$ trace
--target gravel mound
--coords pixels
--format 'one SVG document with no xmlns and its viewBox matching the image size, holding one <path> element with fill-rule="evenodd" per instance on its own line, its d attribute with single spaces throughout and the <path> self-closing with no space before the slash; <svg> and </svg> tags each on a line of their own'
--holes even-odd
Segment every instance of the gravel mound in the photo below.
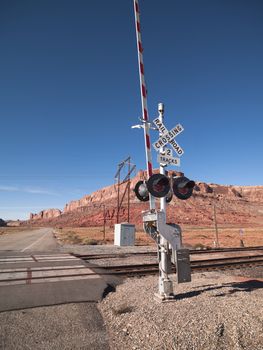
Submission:
<svg viewBox="0 0 263 350">
<path fill-rule="evenodd" d="M 232 275 L 239 276 L 248 277 L 252 278 L 261 279 L 263 280 L 263 266 L 255 266 L 253 267 L 249 267 L 245 268 L 245 267 L 241 269 L 236 269 L 228 272 L 229 275 L 231 273 Z"/>
<path fill-rule="evenodd" d="M 110 338 L 110 346 L 112 350 L 224 350 L 263 350 L 263 311 L 262 307 L 263 293 L 263 282 L 252 278 L 244 279 L 233 276 L 227 276 L 222 272 L 210 272 L 205 273 L 198 273 L 192 276 L 192 282 L 178 285 L 174 282 L 174 290 L 177 295 L 177 301 L 161 303 L 154 298 L 154 294 L 157 290 L 158 276 L 153 276 L 127 279 L 123 284 L 118 286 L 116 293 L 111 293 L 98 305 L 105 321 Z"/>
</svg>

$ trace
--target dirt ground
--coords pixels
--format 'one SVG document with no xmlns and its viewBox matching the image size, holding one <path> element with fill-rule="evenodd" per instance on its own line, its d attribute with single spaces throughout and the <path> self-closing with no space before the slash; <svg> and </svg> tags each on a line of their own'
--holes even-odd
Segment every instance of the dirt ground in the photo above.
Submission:
<svg viewBox="0 0 263 350">
<path fill-rule="evenodd" d="M 105 234 L 102 227 L 84 227 L 82 228 L 66 228 L 56 229 L 55 232 L 57 237 L 61 242 L 71 244 L 97 245 L 98 244 L 113 244 L 114 238 L 114 227 L 106 227 Z M 220 247 L 238 247 L 242 244 L 241 239 L 243 242 L 244 246 L 263 246 L 263 226 L 259 227 L 245 227 L 241 225 L 235 226 L 229 226 L 225 225 L 223 226 L 218 226 L 218 239 Z M 215 231 L 214 227 L 208 226 L 194 226 L 182 225 L 183 239 L 184 245 L 191 248 L 213 248 L 215 245 Z M 155 244 L 152 239 L 145 234 L 139 226 L 136 230 L 136 245 L 150 245 Z"/>
<path fill-rule="evenodd" d="M 8 227 L 0 227 L 0 235 L 8 234 L 17 233 L 24 231 L 34 230 L 37 228 L 35 227 L 33 228 L 24 226 L 22 227 L 10 227 L 6 226 Z"/>
</svg>

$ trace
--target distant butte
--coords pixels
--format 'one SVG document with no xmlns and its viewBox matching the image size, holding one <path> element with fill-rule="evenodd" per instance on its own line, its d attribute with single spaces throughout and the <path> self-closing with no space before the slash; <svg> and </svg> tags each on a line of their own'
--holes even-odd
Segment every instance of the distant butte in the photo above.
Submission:
<svg viewBox="0 0 263 350">
<path fill-rule="evenodd" d="M 200 182 L 196 182 L 196 184 L 193 195 L 190 199 L 183 201 L 174 197 L 168 206 L 167 213 L 167 222 L 172 222 L 180 224 L 207 225 L 213 223 L 213 202 L 216 206 L 217 216 L 217 220 L 219 224 L 247 224 L 260 225 L 263 221 L 263 186 L 244 186 L 222 185 Z M 64 210 L 54 209 L 44 210 L 37 214 L 30 214 L 29 224 L 57 226 L 65 227 L 94 226 L 102 226 L 104 217 L 103 208 L 105 204 L 105 209 L 107 225 L 113 225 L 116 221 L 117 187 L 112 185 L 97 191 L 78 200 L 72 201 L 65 205 Z M 133 191 L 131 190 L 130 202 L 130 222 L 136 224 L 141 224 L 142 220 L 141 212 L 149 209 L 149 204 L 141 202 L 136 198 Z M 120 222 L 127 221 L 127 204 L 125 201 L 120 211 Z M 143 171 L 139 171 L 137 175 L 131 180 L 131 189 L 135 187 L 136 182 L 144 178 L 145 174 Z M 125 187 L 123 184 L 120 188 L 122 194 Z"/>
</svg>

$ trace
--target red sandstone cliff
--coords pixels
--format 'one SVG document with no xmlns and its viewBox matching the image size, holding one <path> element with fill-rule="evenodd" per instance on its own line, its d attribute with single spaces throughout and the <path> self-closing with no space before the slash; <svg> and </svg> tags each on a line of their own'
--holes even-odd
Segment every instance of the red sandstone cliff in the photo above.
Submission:
<svg viewBox="0 0 263 350">
<path fill-rule="evenodd" d="M 185 201 L 180 200 L 174 197 L 167 209 L 167 217 L 170 222 L 194 224 L 196 225 L 211 224 L 213 220 L 213 205 L 216 205 L 217 217 L 219 223 L 233 224 L 238 223 L 242 224 L 249 223 L 258 224 L 263 223 L 263 186 L 229 186 L 197 182 L 192 197 Z M 30 214 L 30 223 L 47 224 L 57 226 L 91 226 L 102 225 L 105 216 L 108 224 L 114 224 L 116 221 L 117 187 L 113 185 L 99 190 L 78 200 L 72 201 L 66 205 L 63 211 L 56 209 L 44 210 L 37 214 Z M 148 203 L 139 202 L 131 190 L 130 203 L 130 222 L 137 224 L 141 224 L 141 212 L 148 209 Z M 125 200 L 119 213 L 120 221 L 127 221 L 127 201 Z M 131 188 L 134 188 L 137 181 L 145 176 L 144 172 L 140 171 L 131 181 Z M 120 188 L 122 194 L 126 185 L 122 185 Z"/>
</svg>

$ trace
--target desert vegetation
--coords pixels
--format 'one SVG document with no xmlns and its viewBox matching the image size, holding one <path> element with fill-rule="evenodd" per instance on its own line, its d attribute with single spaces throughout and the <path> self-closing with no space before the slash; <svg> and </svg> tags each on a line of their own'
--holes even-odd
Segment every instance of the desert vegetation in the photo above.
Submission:
<svg viewBox="0 0 263 350">
<path fill-rule="evenodd" d="M 114 227 L 106 227 L 104 236 L 103 227 L 60 228 L 56 229 L 55 232 L 56 236 L 60 242 L 68 244 L 81 244 L 86 245 L 109 244 L 113 244 L 114 240 Z M 234 226 L 220 225 L 218 228 L 218 235 L 219 245 L 222 247 L 240 247 L 242 239 L 244 246 L 258 246 L 263 245 L 263 227 L 242 227 L 239 225 Z M 210 249 L 214 247 L 215 243 L 215 229 L 210 226 L 196 226 L 182 225 L 183 235 L 183 242 L 186 247 L 203 249 L 205 248 Z M 154 244 L 154 241 L 142 231 L 142 228 L 138 225 L 136 228 L 136 245 L 149 245 Z"/>
</svg>

